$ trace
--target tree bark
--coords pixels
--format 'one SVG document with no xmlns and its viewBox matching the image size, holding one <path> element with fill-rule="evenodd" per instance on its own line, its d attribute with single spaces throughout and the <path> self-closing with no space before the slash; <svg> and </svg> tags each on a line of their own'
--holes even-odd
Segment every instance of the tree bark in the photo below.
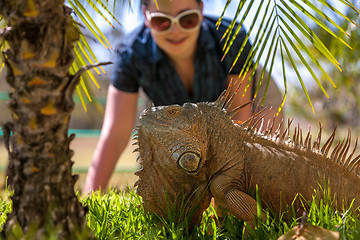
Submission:
<svg viewBox="0 0 360 240">
<path fill-rule="evenodd" d="M 68 136 L 68 125 L 71 113 L 74 107 L 72 96 L 77 83 L 77 77 L 71 76 L 68 71 L 73 61 L 73 44 L 78 38 L 79 33 L 74 25 L 69 9 L 64 4 L 64 0 L 0 0 L 0 15 L 7 21 L 8 27 L 0 34 L 0 41 L 7 41 L 9 47 L 3 54 L 7 71 L 6 80 L 11 87 L 10 99 L 8 106 L 12 115 L 12 121 L 4 125 L 9 135 L 4 138 L 9 154 L 9 174 L 13 176 L 10 182 L 15 194 L 12 197 L 13 209 L 5 225 L 4 231 L 8 231 L 15 222 L 19 223 L 25 233 L 31 225 L 36 225 L 38 237 L 45 231 L 45 225 L 60 225 L 62 230 L 60 238 L 71 239 L 71 232 L 86 227 L 85 211 L 74 192 L 74 184 L 78 176 L 72 175 L 72 157 L 73 151 L 69 149 L 69 145 L 74 136 Z"/>
</svg>

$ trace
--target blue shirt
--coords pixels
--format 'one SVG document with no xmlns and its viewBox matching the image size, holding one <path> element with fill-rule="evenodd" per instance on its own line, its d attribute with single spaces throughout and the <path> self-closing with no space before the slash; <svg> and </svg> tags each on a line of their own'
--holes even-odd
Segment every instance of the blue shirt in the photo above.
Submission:
<svg viewBox="0 0 360 240">
<path fill-rule="evenodd" d="M 204 17 L 200 30 L 197 47 L 195 55 L 195 72 L 194 77 L 193 92 L 191 96 L 187 92 L 169 57 L 158 47 L 152 38 L 149 29 L 143 25 L 129 35 L 125 37 L 119 48 L 116 49 L 115 56 L 115 64 L 111 80 L 111 84 L 118 89 L 127 92 L 137 92 L 140 86 L 142 87 L 145 92 L 155 105 L 161 105 L 182 104 L 186 102 L 204 102 L 215 101 L 220 94 L 226 87 L 227 84 L 226 79 L 233 62 L 237 55 L 246 35 L 244 30 L 240 31 L 223 61 L 221 61 L 223 54 L 221 38 L 231 22 L 223 19 L 218 31 L 215 25 L 217 18 Z M 237 62 L 235 67 L 231 70 L 230 74 L 239 74 L 245 62 L 251 46 L 247 41 L 245 48 Z"/>
</svg>

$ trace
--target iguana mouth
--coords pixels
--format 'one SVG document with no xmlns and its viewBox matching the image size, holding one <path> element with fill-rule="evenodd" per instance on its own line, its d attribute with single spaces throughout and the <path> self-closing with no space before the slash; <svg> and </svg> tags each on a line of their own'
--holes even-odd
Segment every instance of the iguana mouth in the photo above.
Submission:
<svg viewBox="0 0 360 240">
<path fill-rule="evenodd" d="M 150 115 L 145 115 L 145 118 L 143 115 L 140 119 L 140 121 L 141 125 L 145 126 L 148 125 L 152 126 L 154 124 L 164 126 L 170 126 L 171 124 L 170 122 L 163 120 L 155 118 L 154 119 L 149 116 Z"/>
</svg>

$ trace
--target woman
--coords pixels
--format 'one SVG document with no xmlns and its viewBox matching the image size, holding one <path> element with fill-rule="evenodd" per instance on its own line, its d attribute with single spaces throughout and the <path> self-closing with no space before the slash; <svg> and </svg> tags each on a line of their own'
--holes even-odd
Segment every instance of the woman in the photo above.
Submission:
<svg viewBox="0 0 360 240">
<path fill-rule="evenodd" d="M 86 180 L 84 192 L 106 187 L 118 159 L 127 144 L 134 125 L 137 106 L 138 90 L 140 86 L 152 101 L 156 105 L 182 104 L 186 102 L 214 101 L 226 87 L 231 78 L 236 79 L 244 64 L 251 45 L 247 42 L 243 53 L 230 73 L 228 72 L 244 40 L 246 33 L 242 30 L 237 37 L 225 59 L 221 61 L 223 54 L 220 40 L 229 23 L 221 25 L 218 30 L 214 27 L 217 19 L 202 16 L 203 3 L 199 0 L 156 0 L 144 0 L 142 7 L 145 18 L 144 25 L 125 38 L 121 46 L 116 53 L 115 70 L 112 77 L 108 92 L 106 109 L 101 133 Z M 250 105 L 233 117 L 241 121 L 250 117 L 252 113 Z M 248 102 L 252 99 L 252 91 L 248 90 L 242 99 L 239 93 L 235 105 Z M 245 83 L 249 80 L 247 76 Z"/>
</svg>

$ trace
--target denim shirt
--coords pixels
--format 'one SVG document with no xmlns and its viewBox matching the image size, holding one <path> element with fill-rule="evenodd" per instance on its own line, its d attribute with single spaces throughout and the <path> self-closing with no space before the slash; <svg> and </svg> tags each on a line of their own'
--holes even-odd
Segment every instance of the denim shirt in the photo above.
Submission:
<svg viewBox="0 0 360 240">
<path fill-rule="evenodd" d="M 140 86 L 156 106 L 161 105 L 182 104 L 186 102 L 204 102 L 215 101 L 220 94 L 226 87 L 227 73 L 239 74 L 245 62 L 250 50 L 251 46 L 249 42 L 247 42 L 243 51 L 234 68 L 229 72 L 233 62 L 237 55 L 241 47 L 246 35 L 245 31 L 241 30 L 223 61 L 221 61 L 223 54 L 222 46 L 225 41 L 220 42 L 221 38 L 229 25 L 230 21 L 223 19 L 218 31 L 215 25 L 218 18 L 204 17 L 200 30 L 195 56 L 193 92 L 191 96 L 187 92 L 169 57 L 158 47 L 152 38 L 149 30 L 145 25 L 141 26 L 132 33 L 125 37 L 122 43 L 115 51 L 115 64 L 111 79 L 111 84 L 118 89 L 127 92 L 137 92 Z"/>
</svg>

